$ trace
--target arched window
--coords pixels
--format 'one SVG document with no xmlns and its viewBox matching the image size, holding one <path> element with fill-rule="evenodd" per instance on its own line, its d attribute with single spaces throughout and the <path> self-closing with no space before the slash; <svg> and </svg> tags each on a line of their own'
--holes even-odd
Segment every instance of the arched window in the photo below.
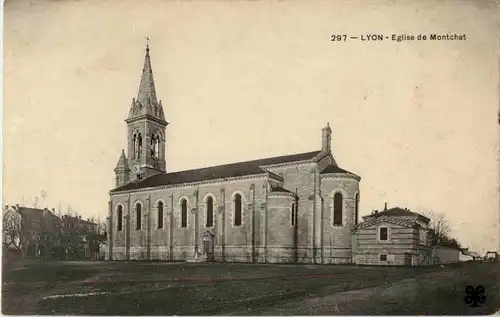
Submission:
<svg viewBox="0 0 500 317">
<path fill-rule="evenodd" d="M 140 230 L 141 228 L 141 219 L 142 221 L 141 212 L 141 204 L 137 203 L 139 204 L 136 204 L 136 230 Z"/>
<path fill-rule="evenodd" d="M 160 135 L 158 135 L 156 136 L 155 149 L 156 157 L 159 158 L 160 158 Z"/>
<path fill-rule="evenodd" d="M 337 192 L 334 196 L 333 201 L 333 225 L 342 225 L 343 207 L 343 198 L 341 193 Z"/>
<path fill-rule="evenodd" d="M 158 214 L 157 218 L 158 224 L 158 229 L 162 229 L 163 227 L 163 202 L 159 201 L 161 202 L 158 202 L 157 209 Z"/>
<path fill-rule="evenodd" d="M 136 158 L 140 158 L 141 157 L 142 149 L 142 136 L 140 132 L 138 135 L 137 143 L 138 143 L 137 149 L 137 153 Z"/>
<path fill-rule="evenodd" d="M 133 151 L 132 158 L 136 158 L 137 148 L 137 135 L 138 134 L 134 133 L 133 138 Z"/>
<path fill-rule="evenodd" d="M 155 149 L 155 134 L 153 133 L 151 137 L 150 144 L 151 142 L 150 151 L 151 157 L 155 157 L 156 156 Z"/>
<path fill-rule="evenodd" d="M 119 205 L 117 209 L 117 231 L 122 231 L 123 227 L 122 218 L 123 220 L 123 209 L 121 205 Z"/>
<path fill-rule="evenodd" d="M 359 194 L 360 193 L 356 194 L 355 201 L 355 224 L 358 224 L 359 210 Z"/>
<path fill-rule="evenodd" d="M 214 218 L 213 211 L 213 201 L 212 197 L 208 197 L 206 203 L 206 228 L 213 227 L 213 222 Z"/>
<path fill-rule="evenodd" d="M 187 227 L 187 200 L 185 199 L 184 198 L 181 202 L 181 227 Z"/>
<path fill-rule="evenodd" d="M 296 222 L 296 203 L 292 203 L 291 214 L 291 225 L 294 226 L 295 226 Z"/>
<path fill-rule="evenodd" d="M 237 226 L 241 226 L 242 220 L 242 199 L 240 194 L 236 194 L 234 197 L 234 225 Z"/>
</svg>

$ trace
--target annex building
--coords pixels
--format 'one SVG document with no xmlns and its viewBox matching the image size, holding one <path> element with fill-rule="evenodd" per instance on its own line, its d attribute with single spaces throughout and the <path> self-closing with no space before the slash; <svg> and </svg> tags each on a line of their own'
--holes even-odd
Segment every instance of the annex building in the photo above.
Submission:
<svg viewBox="0 0 500 317">
<path fill-rule="evenodd" d="M 319 149 L 308 152 L 177 172 L 168 172 L 165 157 L 165 138 L 167 123 L 161 101 L 157 100 L 148 46 L 137 98 L 133 99 L 126 122 L 128 128 L 127 137 L 127 149 L 122 151 L 115 169 L 116 188 L 110 191 L 108 226 L 108 260 L 153 260 L 184 261 L 198 258 L 211 261 L 275 263 L 352 263 L 351 239 L 353 227 L 357 224 L 358 214 L 360 177 L 339 167 L 331 151 L 331 130 L 329 125 L 321 129 L 321 145 Z"/>
</svg>

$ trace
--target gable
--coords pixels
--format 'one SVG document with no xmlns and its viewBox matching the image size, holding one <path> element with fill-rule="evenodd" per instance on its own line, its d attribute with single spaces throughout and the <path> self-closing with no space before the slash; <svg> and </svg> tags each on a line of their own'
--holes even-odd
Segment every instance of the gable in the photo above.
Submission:
<svg viewBox="0 0 500 317">
<path fill-rule="evenodd" d="M 415 224 L 403 221 L 401 221 L 397 219 L 389 219 L 385 218 L 387 219 L 375 219 L 363 222 L 359 224 L 354 227 L 354 230 L 359 230 L 383 226 L 387 226 L 387 227 L 396 229 L 397 228 L 415 228 Z"/>
<path fill-rule="evenodd" d="M 402 228 L 407 228 L 411 226 L 408 226 L 392 222 L 386 221 L 381 221 L 379 222 L 375 222 L 367 224 L 366 226 L 360 227 L 360 229 L 365 229 L 383 227 L 393 228 L 397 229 Z"/>
</svg>

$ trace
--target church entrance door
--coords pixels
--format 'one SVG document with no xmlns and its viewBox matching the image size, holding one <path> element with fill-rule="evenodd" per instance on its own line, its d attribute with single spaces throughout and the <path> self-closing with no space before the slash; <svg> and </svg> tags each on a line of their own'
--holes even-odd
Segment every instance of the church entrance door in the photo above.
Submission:
<svg viewBox="0 0 500 317">
<path fill-rule="evenodd" d="M 210 231 L 206 231 L 203 235 L 202 237 L 203 247 L 203 256 L 206 261 L 213 261 L 214 257 L 214 236 Z"/>
</svg>

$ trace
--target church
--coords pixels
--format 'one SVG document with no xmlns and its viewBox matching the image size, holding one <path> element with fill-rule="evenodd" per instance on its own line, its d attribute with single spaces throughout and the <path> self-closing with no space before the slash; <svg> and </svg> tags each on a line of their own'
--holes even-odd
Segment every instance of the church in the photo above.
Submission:
<svg viewBox="0 0 500 317">
<path fill-rule="evenodd" d="M 219 262 L 352 264 L 352 229 L 358 223 L 359 189 L 360 176 L 339 167 L 331 151 L 331 129 L 329 124 L 318 130 L 318 138 L 322 143 L 316 150 L 283 156 L 256 159 L 243 162 L 168 173 L 165 155 L 165 146 L 167 122 L 161 101 L 157 99 L 151 64 L 149 46 L 147 46 L 143 70 L 137 97 L 132 100 L 127 120 L 127 150 L 122 151 L 115 169 L 116 187 L 109 192 L 108 229 L 108 250 L 106 260 L 215 261 Z"/>
</svg>

